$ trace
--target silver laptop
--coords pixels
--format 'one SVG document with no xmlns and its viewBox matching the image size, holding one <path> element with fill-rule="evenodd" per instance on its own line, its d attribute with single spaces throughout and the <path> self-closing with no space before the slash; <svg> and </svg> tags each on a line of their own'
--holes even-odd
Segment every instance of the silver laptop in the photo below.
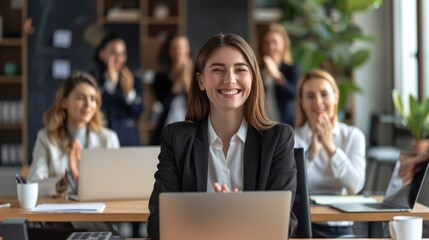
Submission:
<svg viewBox="0 0 429 240">
<path fill-rule="evenodd" d="M 155 180 L 154 175 L 157 169 L 158 157 L 160 150 L 160 146 L 153 146 L 149 147 L 131 147 L 115 149 L 83 149 L 79 169 L 78 200 L 82 201 L 103 200 L 128 199 L 148 199 L 152 192 Z"/>
<path fill-rule="evenodd" d="M 401 152 L 399 159 L 396 164 L 393 172 L 382 203 L 340 204 L 331 204 L 330 206 L 345 212 L 390 212 L 411 211 L 417 201 L 420 192 L 424 182 L 429 163 L 429 155 L 411 153 Z"/>
<path fill-rule="evenodd" d="M 229 193 L 160 193 L 160 238 L 164 240 L 220 240 L 231 240 L 244 239 L 248 240 L 259 239 L 277 239 L 288 240 L 289 219 L 291 208 L 291 191 L 278 192 L 251 192 Z"/>
</svg>

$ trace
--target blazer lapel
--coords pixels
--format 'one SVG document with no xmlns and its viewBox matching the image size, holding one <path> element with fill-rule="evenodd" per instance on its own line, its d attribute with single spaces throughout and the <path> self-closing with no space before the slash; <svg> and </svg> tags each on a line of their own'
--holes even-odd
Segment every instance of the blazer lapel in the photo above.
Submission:
<svg viewBox="0 0 429 240">
<path fill-rule="evenodd" d="M 243 190 L 248 191 L 258 190 L 258 175 L 260 174 L 258 170 L 260 168 L 259 163 L 260 165 L 261 141 L 261 136 L 259 132 L 255 129 L 249 125 L 247 133 L 244 151 L 244 159 L 243 157 L 244 165 L 244 176 Z"/>
<path fill-rule="evenodd" d="M 202 192 L 207 192 L 207 186 L 208 164 L 208 147 L 209 149 L 208 140 L 208 118 L 202 121 L 199 125 L 196 133 L 195 140 L 193 146 L 193 152 L 195 164 L 197 191 Z"/>
</svg>

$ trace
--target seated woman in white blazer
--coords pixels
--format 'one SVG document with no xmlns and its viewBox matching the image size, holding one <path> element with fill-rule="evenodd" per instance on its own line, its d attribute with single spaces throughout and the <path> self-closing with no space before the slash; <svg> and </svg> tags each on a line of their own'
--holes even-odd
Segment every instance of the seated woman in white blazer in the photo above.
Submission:
<svg viewBox="0 0 429 240">
<path fill-rule="evenodd" d="M 313 70 L 308 73 L 303 75 L 299 81 L 297 91 L 298 96 L 297 101 L 297 113 L 295 133 L 295 147 L 301 147 L 305 149 L 305 154 L 307 162 L 308 182 L 310 194 L 318 194 L 341 195 L 356 194 L 363 189 L 365 178 L 365 140 L 364 135 L 361 130 L 353 126 L 349 126 L 338 121 L 337 114 L 339 91 L 335 80 L 327 71 L 321 70 Z M 313 237 L 322 238 L 331 238 L 353 235 L 352 222 L 346 221 L 342 222 L 312 223 L 312 229 Z"/>
<path fill-rule="evenodd" d="M 119 148 L 119 141 L 115 132 L 103 127 L 104 120 L 101 111 L 101 96 L 95 79 L 90 75 L 84 72 L 78 71 L 74 71 L 69 78 L 64 81 L 57 92 L 55 101 L 48 111 L 44 114 L 44 128 L 39 130 L 33 152 L 33 160 L 27 181 L 39 183 L 39 195 L 50 196 L 66 193 L 69 188 L 65 173 L 68 170 L 76 182 L 79 175 L 79 164 L 82 148 Z"/>
</svg>

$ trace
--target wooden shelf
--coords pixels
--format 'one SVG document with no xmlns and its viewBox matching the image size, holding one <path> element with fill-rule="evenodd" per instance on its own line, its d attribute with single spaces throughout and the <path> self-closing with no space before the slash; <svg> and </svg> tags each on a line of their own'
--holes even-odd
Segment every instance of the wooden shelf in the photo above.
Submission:
<svg viewBox="0 0 429 240">
<path fill-rule="evenodd" d="M 27 4 L 28 0 L 22 0 L 22 8 L 14 10 L 11 6 L 11 1 L 0 1 L 0 13 L 3 17 L 3 29 L 5 34 L 0 40 L 0 102 L 2 102 L 0 109 L 4 114 L 11 114 L 4 117 L 0 123 L 0 145 L 5 144 L 17 144 L 21 146 L 22 156 L 20 163 L 26 165 L 28 160 L 27 150 L 28 152 L 27 110 L 27 34 L 24 34 L 23 23 L 27 18 L 28 6 Z M 3 66 L 10 61 L 17 66 L 18 70 L 17 75 L 3 75 Z M 5 156 L 0 156 L 0 163 L 4 163 Z M 15 111 L 19 105 L 20 112 Z M 1 169 L 6 165 L 0 165 Z"/>
<path fill-rule="evenodd" d="M 0 40 L 0 46 L 21 46 L 22 44 L 22 39 L 20 38 L 3 38 L 1 39 Z"/>
<path fill-rule="evenodd" d="M 141 44 L 156 44 L 163 43 L 164 39 L 158 37 L 154 37 L 146 36 L 141 38 Z"/>
<path fill-rule="evenodd" d="M 0 84 L 21 84 L 22 82 L 22 77 L 21 75 L 13 76 L 0 75 Z"/>
<path fill-rule="evenodd" d="M 15 131 L 20 130 L 22 129 L 22 125 L 21 123 L 17 123 L 15 124 L 0 124 L 0 130 L 6 130 Z"/>
<path fill-rule="evenodd" d="M 140 20 L 139 19 L 135 20 L 109 20 L 105 17 L 100 17 L 98 20 L 100 24 L 139 24 L 140 22 Z"/>
<path fill-rule="evenodd" d="M 139 12 L 138 19 L 124 20 L 108 20 L 107 17 L 110 10 L 116 7 L 122 0 L 97 0 L 97 22 L 102 25 L 117 24 L 119 25 L 126 24 L 138 25 L 140 50 L 140 67 L 143 71 L 150 69 L 154 70 L 159 69 L 158 62 L 153 60 L 157 58 L 159 49 L 161 44 L 165 39 L 161 37 L 178 33 L 183 34 L 186 32 L 186 0 L 164 0 L 169 8 L 169 14 L 166 18 L 154 17 L 154 9 L 158 0 L 141 0 L 131 1 L 132 8 L 136 8 Z M 152 48 L 156 45 L 156 49 Z"/>
<path fill-rule="evenodd" d="M 144 22 L 148 24 L 159 25 L 178 25 L 179 23 L 179 18 L 177 17 L 170 17 L 159 19 L 161 18 L 145 17 L 147 18 L 143 18 L 143 22 Z"/>
</svg>

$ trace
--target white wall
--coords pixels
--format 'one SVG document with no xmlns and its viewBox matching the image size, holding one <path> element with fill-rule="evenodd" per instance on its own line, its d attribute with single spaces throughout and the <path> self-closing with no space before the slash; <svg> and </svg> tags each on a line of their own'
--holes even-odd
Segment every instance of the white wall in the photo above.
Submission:
<svg viewBox="0 0 429 240">
<path fill-rule="evenodd" d="M 393 84 L 393 52 L 392 12 L 391 14 L 392 5 L 391 1 L 383 1 L 383 5 L 377 10 L 366 12 L 356 14 L 355 21 L 362 29 L 364 33 L 375 37 L 375 42 L 371 43 L 360 43 L 356 46 L 363 46 L 368 47 L 371 53 L 369 61 L 363 66 L 355 70 L 354 75 L 354 80 L 363 90 L 363 94 L 358 94 L 354 97 L 355 125 L 364 132 L 367 139 L 369 135 L 369 123 L 371 113 L 389 113 L 393 107 L 391 99 L 391 91 Z"/>
</svg>

